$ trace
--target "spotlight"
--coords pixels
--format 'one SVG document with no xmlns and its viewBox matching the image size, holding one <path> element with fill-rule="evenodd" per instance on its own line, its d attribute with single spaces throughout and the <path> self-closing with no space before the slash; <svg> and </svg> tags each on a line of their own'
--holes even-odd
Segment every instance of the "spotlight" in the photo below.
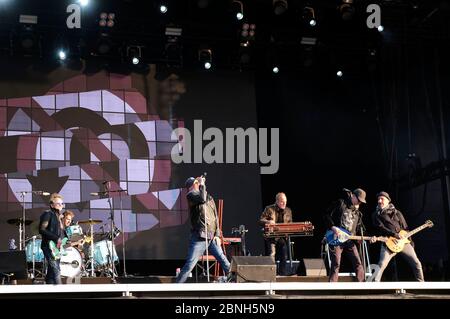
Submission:
<svg viewBox="0 0 450 319">
<path fill-rule="evenodd" d="M 278 66 L 274 66 L 272 69 L 272 72 L 275 74 L 279 73 L 279 67 Z"/>
<path fill-rule="evenodd" d="M 79 0 L 80 5 L 83 6 L 83 7 L 88 5 L 89 4 L 89 0 Z"/>
<path fill-rule="evenodd" d="M 339 69 L 336 73 L 337 77 L 339 77 L 339 78 L 343 76 L 343 72 L 340 70 Z"/>
<path fill-rule="evenodd" d="M 168 9 L 168 8 L 165 4 L 161 4 L 159 8 L 160 12 L 164 14 L 167 13 Z"/>
<path fill-rule="evenodd" d="M 112 28 L 115 24 L 114 20 L 115 18 L 115 13 L 110 13 L 102 12 L 101 14 L 100 12 L 99 26 L 102 27 L 107 27 L 105 26 Z"/>
<path fill-rule="evenodd" d="M 238 20 L 242 20 L 244 17 L 243 7 L 243 3 L 240 1 L 233 0 L 231 4 L 233 15 L 234 13 L 237 19 Z"/>
<path fill-rule="evenodd" d="M 66 54 L 65 50 L 62 50 L 62 49 L 58 51 L 58 56 L 60 60 L 64 61 L 66 58 L 67 57 Z"/>
<path fill-rule="evenodd" d="M 273 0 L 273 7 L 275 15 L 280 15 L 284 13 L 287 9 L 288 8 L 288 4 L 286 0 Z"/>
<path fill-rule="evenodd" d="M 198 53 L 199 62 L 202 63 L 205 69 L 210 69 L 212 66 L 212 53 L 211 49 L 200 49 Z"/>
<path fill-rule="evenodd" d="M 163 56 L 168 66 L 173 67 L 181 67 L 183 64 L 183 47 L 182 43 L 180 39 L 182 35 L 182 28 L 170 25 L 166 27 L 165 31 L 166 39 L 165 47 L 163 52 Z"/>
<path fill-rule="evenodd" d="M 384 27 L 381 25 L 380 26 L 379 25 L 377 29 L 379 32 L 383 32 L 384 31 Z"/>
<path fill-rule="evenodd" d="M 303 13 L 303 18 L 311 27 L 316 26 L 317 23 L 315 15 L 315 12 L 313 8 L 308 6 L 304 8 Z"/>
<path fill-rule="evenodd" d="M 355 8 L 353 4 L 353 0 L 342 0 L 342 2 L 339 6 L 338 8 L 341 15 L 342 19 L 346 21 L 351 20 L 355 13 Z"/>
<path fill-rule="evenodd" d="M 128 57 L 131 61 L 133 65 L 135 65 L 139 64 L 142 57 L 142 47 L 140 46 L 128 46 L 127 49 L 127 55 Z"/>
</svg>

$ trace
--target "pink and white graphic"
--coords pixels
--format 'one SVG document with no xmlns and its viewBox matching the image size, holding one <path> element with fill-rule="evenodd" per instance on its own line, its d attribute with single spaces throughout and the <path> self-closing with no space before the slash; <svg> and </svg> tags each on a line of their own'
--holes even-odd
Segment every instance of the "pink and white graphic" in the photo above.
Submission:
<svg viewBox="0 0 450 319">
<path fill-rule="evenodd" d="M 80 75 L 62 82 L 52 88 L 44 95 L 0 100 L 0 138 L 4 144 L 14 146 L 14 150 L 9 150 L 7 160 L 0 165 L 0 203 L 5 203 L 6 215 L 11 216 L 22 209 L 21 198 L 17 192 L 37 190 L 62 193 L 69 208 L 76 213 L 78 220 L 89 218 L 108 220 L 110 213 L 110 203 L 107 198 L 93 197 L 91 193 L 103 191 L 104 181 L 109 181 L 110 190 L 125 190 L 110 194 L 116 226 L 127 232 L 137 232 L 155 227 L 167 227 L 183 224 L 187 219 L 187 209 L 180 199 L 183 195 L 181 189 L 168 189 L 171 176 L 170 151 L 174 144 L 171 137 L 174 122 L 179 127 L 183 127 L 183 121 L 166 121 L 148 112 L 146 98 L 132 86 L 131 76 L 101 73 L 90 76 Z M 46 205 L 46 198 L 28 193 L 24 196 L 28 214 L 37 216 Z"/>
</svg>

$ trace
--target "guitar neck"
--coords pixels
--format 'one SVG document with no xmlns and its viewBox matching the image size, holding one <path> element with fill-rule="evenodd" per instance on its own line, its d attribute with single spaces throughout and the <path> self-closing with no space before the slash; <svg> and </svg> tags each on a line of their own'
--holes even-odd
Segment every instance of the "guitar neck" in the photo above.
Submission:
<svg viewBox="0 0 450 319">
<path fill-rule="evenodd" d="M 372 238 L 368 236 L 348 236 L 348 239 L 351 240 L 369 240 Z"/>
<path fill-rule="evenodd" d="M 429 225 L 425 224 L 421 226 L 420 226 L 413 230 L 407 233 L 406 239 L 407 238 L 411 236 L 424 229 L 425 228 L 429 227 L 427 226 Z"/>
</svg>

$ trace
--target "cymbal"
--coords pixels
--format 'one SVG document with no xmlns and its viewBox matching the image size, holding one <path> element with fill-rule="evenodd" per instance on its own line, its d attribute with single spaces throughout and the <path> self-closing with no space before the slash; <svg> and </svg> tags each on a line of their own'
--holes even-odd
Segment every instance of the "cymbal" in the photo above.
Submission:
<svg viewBox="0 0 450 319">
<path fill-rule="evenodd" d="M 16 219 L 11 219 L 7 220 L 7 223 L 12 225 L 19 226 L 22 222 L 22 218 L 14 218 Z M 25 220 L 25 225 L 29 225 L 34 222 L 31 220 Z"/>
<path fill-rule="evenodd" d="M 96 220 L 91 219 L 87 220 L 82 220 L 78 221 L 78 224 L 95 224 L 102 223 L 102 220 Z"/>
</svg>

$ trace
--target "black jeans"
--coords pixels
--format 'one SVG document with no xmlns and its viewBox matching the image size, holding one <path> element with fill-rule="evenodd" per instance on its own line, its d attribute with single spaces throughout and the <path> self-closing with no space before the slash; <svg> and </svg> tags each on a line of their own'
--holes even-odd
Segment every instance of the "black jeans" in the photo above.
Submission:
<svg viewBox="0 0 450 319">
<path fill-rule="evenodd" d="M 283 238 L 271 238 L 265 240 L 265 255 L 273 257 L 276 259 L 274 260 L 279 259 L 280 263 L 278 268 L 277 266 L 277 274 L 283 276 L 287 276 L 292 274 L 288 271 L 287 262 L 287 241 Z"/>
<path fill-rule="evenodd" d="M 55 260 L 52 255 L 51 251 L 49 247 L 41 247 L 42 250 L 47 264 L 46 283 L 49 284 L 62 284 L 60 273 L 60 260 Z"/>
</svg>

